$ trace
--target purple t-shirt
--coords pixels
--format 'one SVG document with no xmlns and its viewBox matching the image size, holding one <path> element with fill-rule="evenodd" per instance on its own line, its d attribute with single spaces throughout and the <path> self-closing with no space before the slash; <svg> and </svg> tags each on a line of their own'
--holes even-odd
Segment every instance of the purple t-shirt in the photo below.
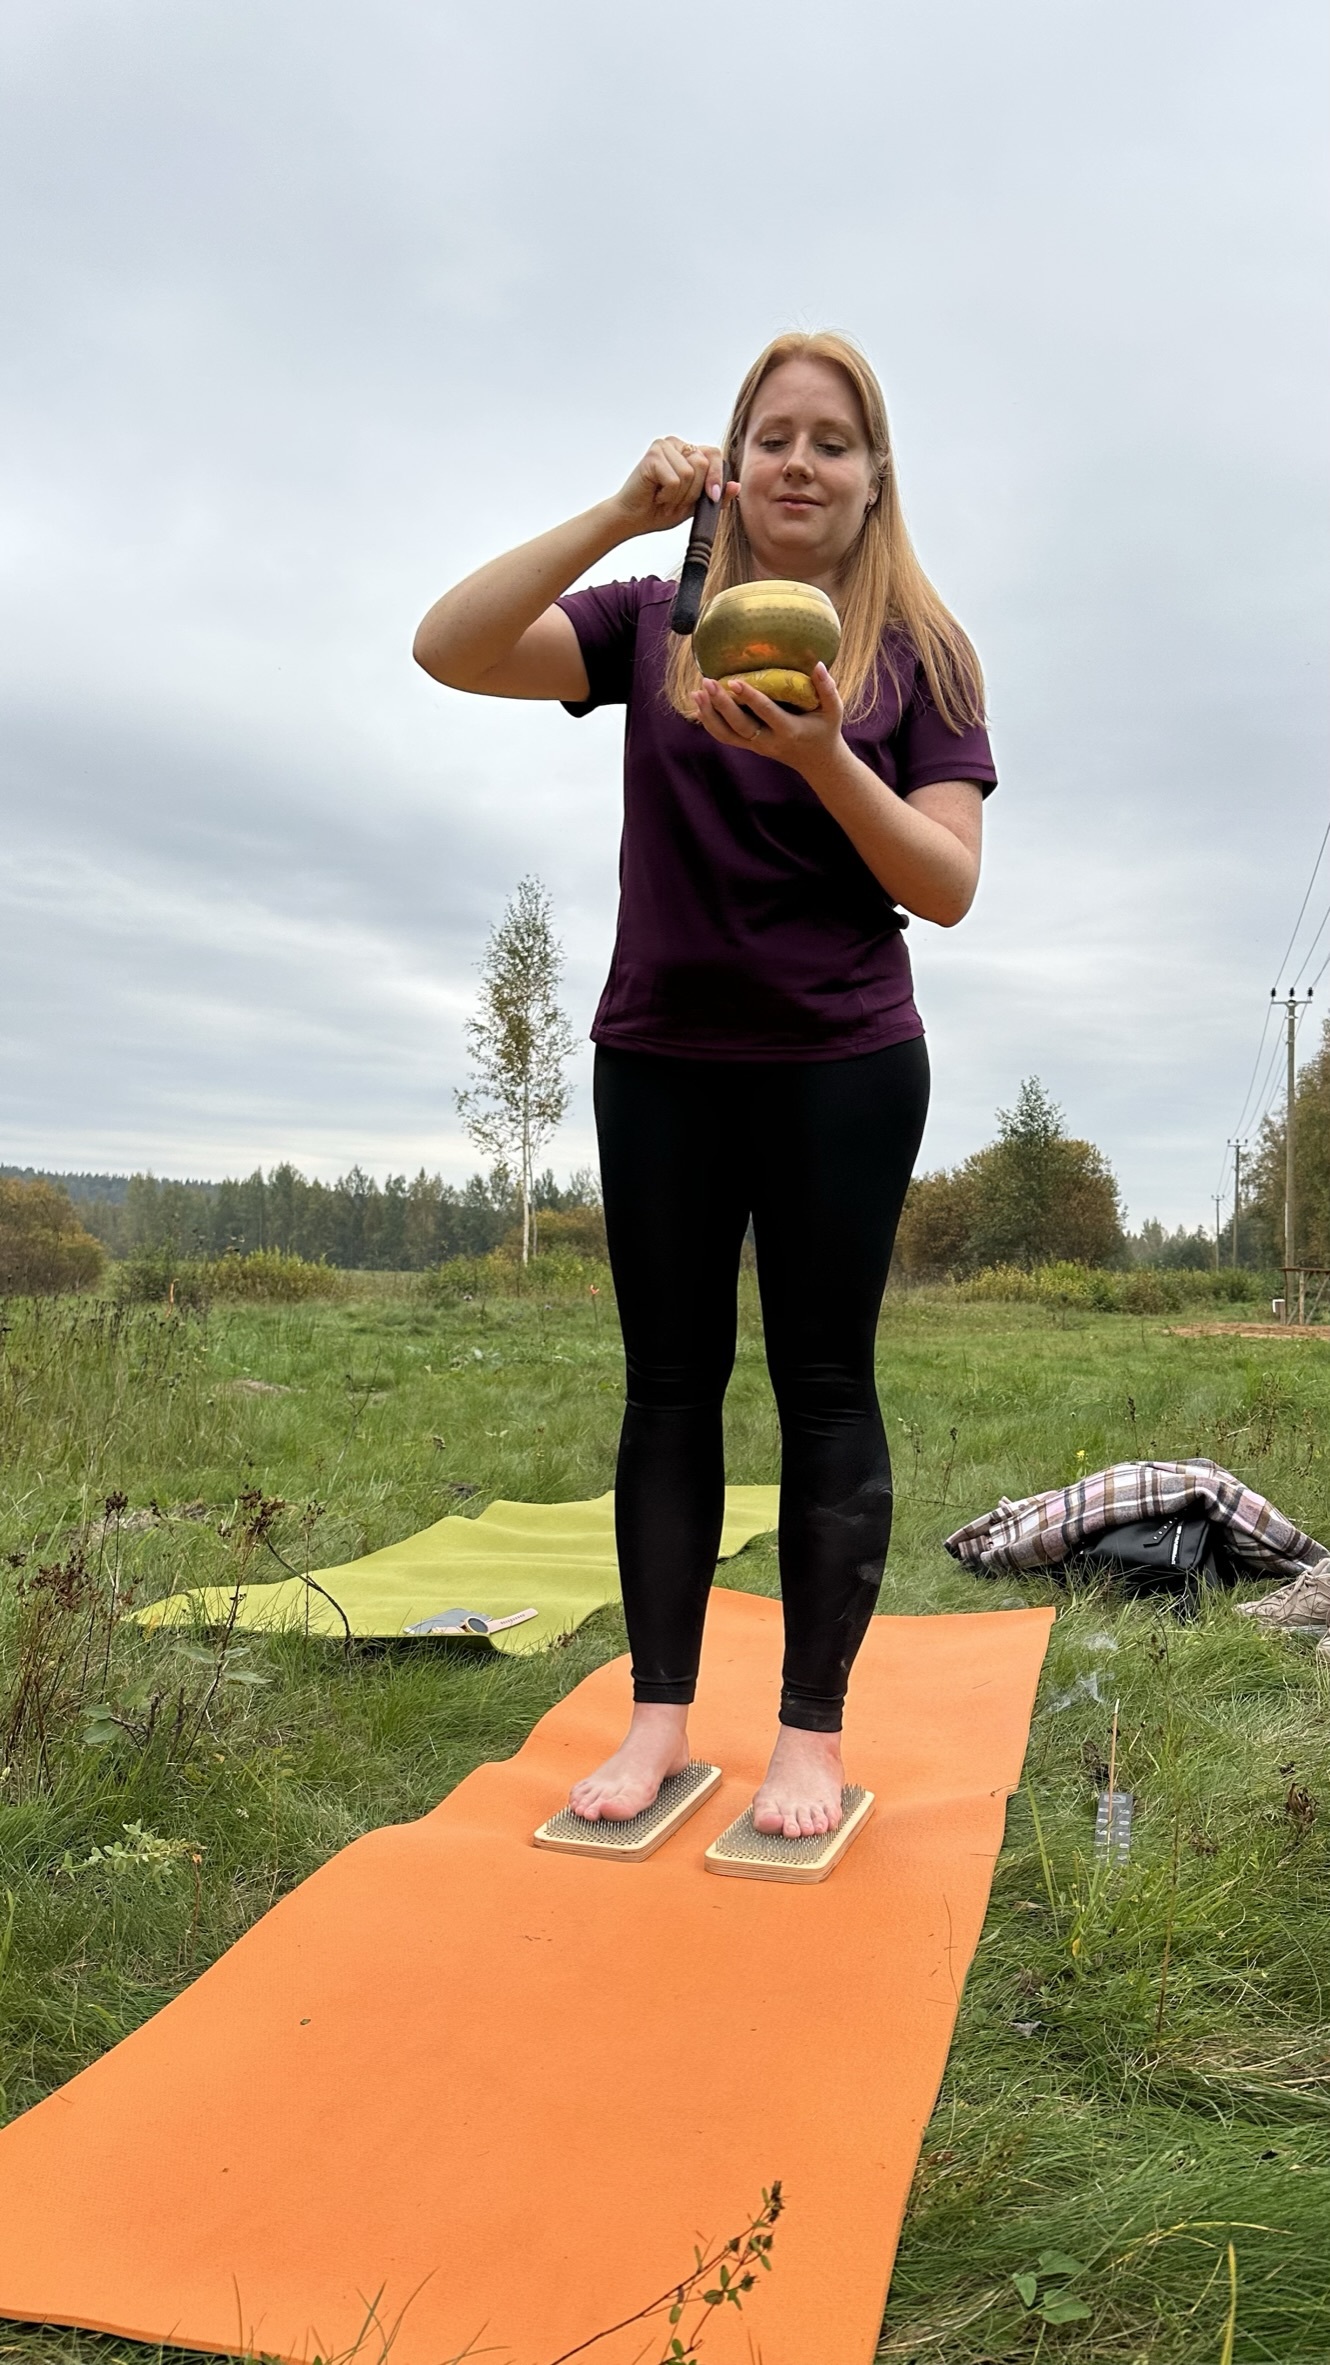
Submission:
<svg viewBox="0 0 1330 2365">
<path fill-rule="evenodd" d="M 575 627 L 588 675 L 589 697 L 567 708 L 578 717 L 606 704 L 626 704 L 625 807 L 620 864 L 620 912 L 609 977 L 592 1027 L 593 1039 L 606 1047 L 706 1059 L 823 1060 L 866 1054 L 921 1034 L 900 912 L 802 776 L 770 758 L 724 747 L 668 705 L 663 682 L 675 585 L 650 577 L 573 591 L 558 602 Z M 902 797 L 930 782 L 961 778 L 991 787 L 996 780 L 987 734 L 979 725 L 954 733 L 939 715 L 914 652 L 898 643 L 892 649 L 900 689 L 885 664 L 873 710 L 844 731 L 852 751 Z"/>
</svg>

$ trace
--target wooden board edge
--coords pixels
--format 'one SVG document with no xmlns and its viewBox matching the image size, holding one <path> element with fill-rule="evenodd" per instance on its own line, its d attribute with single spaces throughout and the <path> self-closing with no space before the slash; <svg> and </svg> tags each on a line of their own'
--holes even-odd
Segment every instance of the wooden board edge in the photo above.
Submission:
<svg viewBox="0 0 1330 2365">
<path fill-rule="evenodd" d="M 652 1855 L 705 1804 L 723 1780 L 723 1768 L 709 1763 L 706 1777 L 657 1829 L 636 1845 L 629 1847 L 607 1843 L 593 1836 L 598 1827 L 588 1824 L 586 1837 L 569 1838 L 549 1835 L 549 1819 L 532 1834 L 532 1845 L 551 1852 L 629 1863 L 643 1862 Z"/>
<path fill-rule="evenodd" d="M 789 1885 L 815 1885 L 827 1879 L 840 1863 L 872 1814 L 876 1803 L 875 1794 L 867 1791 L 831 1837 L 834 1843 L 822 1858 L 812 1863 L 782 1865 L 770 1861 L 719 1856 L 716 1851 L 724 1833 L 704 1853 L 705 1870 L 721 1876 L 768 1880 Z"/>
</svg>

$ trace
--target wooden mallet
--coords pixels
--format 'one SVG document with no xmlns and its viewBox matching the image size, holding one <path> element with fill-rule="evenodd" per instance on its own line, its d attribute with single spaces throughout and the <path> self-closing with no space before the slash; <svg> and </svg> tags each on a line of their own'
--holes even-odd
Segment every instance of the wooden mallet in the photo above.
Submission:
<svg viewBox="0 0 1330 2365">
<path fill-rule="evenodd" d="M 681 636 L 692 636 L 698 622 L 705 582 L 712 554 L 722 502 L 711 498 L 705 490 L 695 506 L 688 544 L 670 617 L 670 630 Z"/>
</svg>

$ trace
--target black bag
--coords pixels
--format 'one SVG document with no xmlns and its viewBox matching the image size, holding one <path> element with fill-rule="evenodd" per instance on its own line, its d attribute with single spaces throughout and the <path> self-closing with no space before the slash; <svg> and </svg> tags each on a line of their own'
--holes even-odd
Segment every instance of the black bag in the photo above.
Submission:
<svg viewBox="0 0 1330 2365">
<path fill-rule="evenodd" d="M 1231 1573 L 1220 1537 L 1205 1513 L 1192 1513 L 1159 1519 L 1132 1521 L 1112 1527 L 1082 1545 L 1067 1563 L 1086 1574 L 1107 1576 L 1131 1597 L 1160 1592 L 1180 1596 L 1231 1581 Z"/>
</svg>

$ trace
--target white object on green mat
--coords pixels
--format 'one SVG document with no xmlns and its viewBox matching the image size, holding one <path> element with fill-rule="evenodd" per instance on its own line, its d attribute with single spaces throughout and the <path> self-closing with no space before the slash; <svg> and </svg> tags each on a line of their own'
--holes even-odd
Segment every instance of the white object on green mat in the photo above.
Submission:
<svg viewBox="0 0 1330 2365">
<path fill-rule="evenodd" d="M 233 1625 L 238 1632 L 287 1630 L 331 1637 L 397 1638 L 460 1601 L 476 1614 L 503 1620 L 534 1607 L 535 1615 L 492 1635 L 492 1648 L 521 1654 L 545 1648 L 619 1597 L 611 1492 L 594 1500 L 555 1504 L 493 1503 L 476 1519 L 452 1514 L 423 1531 L 338 1568 L 314 1570 L 310 1586 L 299 1577 L 241 1587 Z M 223 1585 L 176 1594 L 133 1614 L 147 1628 L 221 1627 L 231 1619 L 235 1590 Z M 779 1489 L 771 1486 L 728 1486 L 719 1558 L 728 1558 L 777 1524 Z"/>
<path fill-rule="evenodd" d="M 527 1622 L 537 1616 L 537 1610 L 532 1606 L 503 1617 L 495 1617 L 469 1610 L 453 1609 L 417 1621 L 404 1630 L 407 1635 L 418 1636 L 430 1635 L 452 1638 L 489 1638 L 497 1633 Z"/>
</svg>

